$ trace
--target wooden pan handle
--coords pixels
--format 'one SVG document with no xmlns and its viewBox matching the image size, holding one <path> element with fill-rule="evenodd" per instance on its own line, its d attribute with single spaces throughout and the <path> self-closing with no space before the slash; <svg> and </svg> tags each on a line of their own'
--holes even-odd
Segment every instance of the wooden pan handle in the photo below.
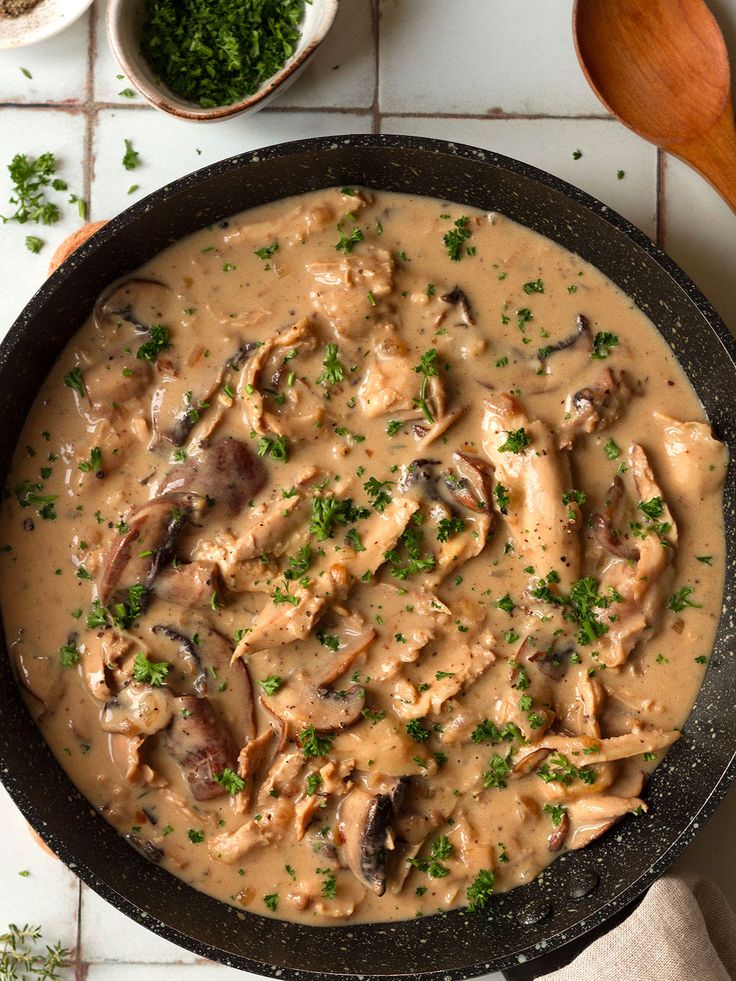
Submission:
<svg viewBox="0 0 736 981">
<path fill-rule="evenodd" d="M 96 232 L 107 223 L 104 221 L 86 223 L 62 241 L 55 251 L 50 261 L 48 271 L 49 276 L 81 245 Z"/>
</svg>

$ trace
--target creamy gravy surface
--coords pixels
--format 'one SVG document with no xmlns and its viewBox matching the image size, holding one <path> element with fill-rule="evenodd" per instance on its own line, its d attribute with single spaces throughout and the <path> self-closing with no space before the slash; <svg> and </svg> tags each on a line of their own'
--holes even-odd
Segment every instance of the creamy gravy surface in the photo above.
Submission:
<svg viewBox="0 0 736 981">
<path fill-rule="evenodd" d="M 608 279 L 579 258 L 509 220 L 438 200 L 334 188 L 259 208 L 180 241 L 104 294 L 40 391 L 19 442 L 3 508 L 0 596 L 6 635 L 27 703 L 62 766 L 101 814 L 147 856 L 197 888 L 244 909 L 315 924 L 408 918 L 460 905 L 484 908 L 492 893 L 529 881 L 562 851 L 586 846 L 619 819 L 647 821 L 644 781 L 678 735 L 702 682 L 721 607 L 724 551 L 721 491 L 727 461 L 682 370 L 648 320 Z"/>
</svg>

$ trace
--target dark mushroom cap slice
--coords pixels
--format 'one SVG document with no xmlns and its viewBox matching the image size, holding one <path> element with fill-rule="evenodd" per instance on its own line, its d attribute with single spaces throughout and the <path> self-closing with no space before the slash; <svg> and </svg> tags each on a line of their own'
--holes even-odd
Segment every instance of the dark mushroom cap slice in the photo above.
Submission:
<svg viewBox="0 0 736 981">
<path fill-rule="evenodd" d="M 453 455 L 453 469 L 443 472 L 444 483 L 454 501 L 471 511 L 477 513 L 482 512 L 490 514 L 493 512 L 493 484 L 495 471 L 492 464 L 478 457 L 456 451 Z"/>
<path fill-rule="evenodd" d="M 265 466 L 243 441 L 228 437 L 203 449 L 197 457 L 192 457 L 171 469 L 163 479 L 158 493 L 185 492 L 194 493 L 223 505 L 230 516 L 236 516 L 265 486 L 268 475 Z"/>
<path fill-rule="evenodd" d="M 355 786 L 345 797 L 338 810 L 338 825 L 342 842 L 340 853 L 342 859 L 358 880 L 364 883 L 380 897 L 385 893 L 387 882 L 386 844 L 391 822 L 396 812 L 391 794 L 369 794 Z"/>
<path fill-rule="evenodd" d="M 328 687 L 315 687 L 312 680 L 299 675 L 292 677 L 274 696 L 263 695 L 261 699 L 264 706 L 275 716 L 297 730 L 312 725 L 317 730 L 326 732 L 346 729 L 360 719 L 365 702 L 365 691 L 360 685 L 354 685 L 345 691 L 337 691 Z"/>
<path fill-rule="evenodd" d="M 201 509 L 205 502 L 191 494 L 170 494 L 152 499 L 127 515 L 128 532 L 116 539 L 108 554 L 103 568 L 100 587 L 100 600 L 105 606 L 116 597 L 124 598 L 126 592 L 133 585 L 142 584 L 148 589 L 160 569 L 167 565 L 174 557 L 177 543 L 185 525 L 194 512 Z"/>
<path fill-rule="evenodd" d="M 168 286 L 153 279 L 131 277 L 115 282 L 101 294 L 94 307 L 94 317 L 96 328 L 101 329 L 106 326 L 113 326 L 121 320 L 131 324 L 138 333 L 145 333 L 150 329 L 151 325 L 160 322 L 163 317 L 162 305 L 166 299 L 165 292 L 171 290 Z"/>
<path fill-rule="evenodd" d="M 195 800 L 209 800 L 223 795 L 226 791 L 217 779 L 225 769 L 234 767 L 236 754 L 229 735 L 221 724 L 208 700 L 189 696 L 176 698 L 176 709 L 173 719 L 165 734 L 167 748 L 179 766 Z"/>
<path fill-rule="evenodd" d="M 185 674 L 191 677 L 191 686 L 195 695 L 202 697 L 206 695 L 208 690 L 207 675 L 198 651 L 192 639 L 170 625 L 156 624 L 151 628 L 154 634 L 165 637 L 176 645 L 179 662 L 183 662 Z"/>
</svg>

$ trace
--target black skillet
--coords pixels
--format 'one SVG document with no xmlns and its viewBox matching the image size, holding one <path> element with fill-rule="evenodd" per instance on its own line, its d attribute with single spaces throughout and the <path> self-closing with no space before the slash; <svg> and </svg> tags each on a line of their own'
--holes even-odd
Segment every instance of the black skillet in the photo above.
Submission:
<svg viewBox="0 0 736 981">
<path fill-rule="evenodd" d="M 289 978 L 350 976 L 461 979 L 523 964 L 580 937 L 620 913 L 671 864 L 716 807 L 736 774 L 736 663 L 732 650 L 729 610 L 722 619 L 705 682 L 681 738 L 655 772 L 645 792 L 651 810 L 647 817 L 625 818 L 614 831 L 585 850 L 564 855 L 533 883 L 496 897 L 487 911 L 471 914 L 461 910 L 393 924 L 311 928 L 244 913 L 201 894 L 142 858 L 84 801 L 50 753 L 28 713 L 13 680 L 6 655 L 0 658 L 0 777 L 21 810 L 57 854 L 102 897 L 155 932 L 197 953 L 256 973 Z M 411 137 L 357 136 L 308 140 L 255 151 L 213 165 L 163 188 L 108 223 L 49 279 L 27 306 L 0 347 L 0 468 L 6 474 L 21 426 L 44 377 L 105 286 L 183 236 L 253 205 L 331 185 L 354 184 L 433 197 L 501 212 L 589 260 L 620 286 L 655 323 L 686 369 L 718 436 L 735 451 L 736 343 L 704 297 L 681 270 L 633 226 L 599 202 L 558 179 L 519 162 L 470 147 Z M 735 586 L 733 525 L 728 530 L 726 602 Z M 735 475 L 732 467 L 724 490 L 727 515 L 736 505 Z"/>
</svg>

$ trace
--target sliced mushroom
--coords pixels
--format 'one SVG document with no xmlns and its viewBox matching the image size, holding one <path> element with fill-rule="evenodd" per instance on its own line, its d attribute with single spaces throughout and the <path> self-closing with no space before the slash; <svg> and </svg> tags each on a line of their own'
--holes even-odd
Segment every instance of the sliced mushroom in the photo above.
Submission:
<svg viewBox="0 0 736 981">
<path fill-rule="evenodd" d="M 167 746 L 173 757 L 180 766 L 195 800 L 207 800 L 222 796 L 226 791 L 216 778 L 228 767 L 234 768 L 236 755 L 229 735 L 225 732 L 207 699 L 202 699 L 191 696 L 183 696 L 176 699 L 176 711 L 165 735 Z"/>
<path fill-rule="evenodd" d="M 576 324 L 575 329 L 572 333 L 562 340 L 553 345 L 543 348 L 538 358 L 544 363 L 549 356 L 555 353 L 569 348 L 575 345 L 582 339 L 586 339 L 588 343 L 592 343 L 592 339 L 590 325 L 588 319 L 582 314 L 578 314 L 576 318 Z"/>
<path fill-rule="evenodd" d="M 627 541 L 623 541 L 615 529 L 616 516 L 623 501 L 625 490 L 623 482 L 620 476 L 616 475 L 607 492 L 603 510 L 592 515 L 590 519 L 590 527 L 593 537 L 604 550 L 621 558 L 633 561 L 638 561 L 640 557 L 640 549 Z"/>
<path fill-rule="evenodd" d="M 170 625 L 157 624 L 151 628 L 155 634 L 164 636 L 176 644 L 178 649 L 179 662 L 183 662 L 187 674 L 192 677 L 191 687 L 198 697 L 206 696 L 208 690 L 207 675 L 201 659 L 192 640 Z"/>
<path fill-rule="evenodd" d="M 560 850 L 564 845 L 570 830 L 570 820 L 568 812 L 564 810 L 559 824 L 548 837 L 547 844 L 549 851 L 556 852 Z"/>
<path fill-rule="evenodd" d="M 94 320 L 98 330 L 107 325 L 112 325 L 119 320 L 132 324 L 136 331 L 143 333 L 147 332 L 153 324 L 162 320 L 161 301 L 165 298 L 162 291 L 168 291 L 169 287 L 155 280 L 143 278 L 128 278 L 115 283 L 101 294 L 94 307 Z"/>
<path fill-rule="evenodd" d="M 579 436 L 606 429 L 621 417 L 630 399 L 632 393 L 622 374 L 616 375 L 611 369 L 605 368 L 595 385 L 583 388 L 567 398 L 565 418 L 560 428 L 560 449 L 570 449 Z"/>
<path fill-rule="evenodd" d="M 153 586 L 153 592 L 161 600 L 188 608 L 210 607 L 213 593 L 219 592 L 219 566 L 213 561 L 200 560 L 185 564 L 172 565 L 158 573 Z"/>
<path fill-rule="evenodd" d="M 397 488 L 401 494 L 405 494 L 414 489 L 419 489 L 423 495 L 431 499 L 436 499 L 437 495 L 433 468 L 440 463 L 439 459 L 415 459 L 407 465 L 403 465 Z"/>
<path fill-rule="evenodd" d="M 155 498 L 133 511 L 127 518 L 128 531 L 115 541 L 107 556 L 103 569 L 100 590 L 100 599 L 105 606 L 114 598 L 125 594 L 130 587 L 136 584 L 143 584 L 148 590 L 159 571 L 174 558 L 176 545 L 186 523 L 194 512 L 201 509 L 204 502 L 192 494 L 172 494 Z"/>
<path fill-rule="evenodd" d="M 462 314 L 463 320 L 466 326 L 472 326 L 476 324 L 472 314 L 469 302 L 464 292 L 459 287 L 455 286 L 452 290 L 440 296 L 441 301 L 453 306 L 458 305 Z"/>
<path fill-rule="evenodd" d="M 132 682 L 105 702 L 100 725 L 104 732 L 123 734 L 127 736 L 152 735 L 166 728 L 172 720 L 174 713 L 174 701 L 169 691 L 164 688 L 155 689 Z"/>
<path fill-rule="evenodd" d="M 517 660 L 526 664 L 535 664 L 543 674 L 554 681 L 560 681 L 565 675 L 568 669 L 570 656 L 575 651 L 575 645 L 568 639 L 563 636 L 556 637 L 552 636 L 544 637 L 538 633 L 534 633 L 526 638 L 520 647 L 517 654 Z"/>
<path fill-rule="evenodd" d="M 320 731 L 334 731 L 346 729 L 360 719 L 365 702 L 365 691 L 360 685 L 354 685 L 345 691 L 337 690 L 327 687 L 314 687 L 312 680 L 297 674 L 274 696 L 263 695 L 261 700 L 265 707 L 275 716 L 295 728 L 311 726 Z"/>
<path fill-rule="evenodd" d="M 163 479 L 158 494 L 167 494 L 173 492 L 190 492 L 223 504 L 229 515 L 234 517 L 263 489 L 267 480 L 267 471 L 259 458 L 255 456 L 243 441 L 228 437 L 203 450 L 198 457 L 192 457 L 170 470 Z"/>
<path fill-rule="evenodd" d="M 471 511 L 491 513 L 493 509 L 493 481 L 495 472 L 492 464 L 478 457 L 459 452 L 453 452 L 453 469 L 444 471 L 442 475 L 446 487 L 455 501 Z M 500 510 L 505 514 L 505 509 Z"/>
<path fill-rule="evenodd" d="M 111 408 L 113 404 L 120 405 L 142 394 L 148 386 L 152 378 L 152 370 L 149 362 L 130 355 L 122 355 L 118 357 L 108 358 L 92 365 L 83 372 L 84 385 L 91 404 L 97 407 Z"/>
<path fill-rule="evenodd" d="M 164 856 L 165 852 L 152 841 L 137 834 L 132 833 L 125 835 L 126 839 L 148 859 L 155 864 L 160 863 Z"/>
<path fill-rule="evenodd" d="M 342 841 L 341 856 L 355 877 L 381 896 L 385 893 L 387 882 L 386 851 L 389 840 L 390 825 L 395 813 L 392 795 L 386 794 L 369 795 L 356 786 L 348 793 L 338 809 L 338 827 Z"/>
</svg>

